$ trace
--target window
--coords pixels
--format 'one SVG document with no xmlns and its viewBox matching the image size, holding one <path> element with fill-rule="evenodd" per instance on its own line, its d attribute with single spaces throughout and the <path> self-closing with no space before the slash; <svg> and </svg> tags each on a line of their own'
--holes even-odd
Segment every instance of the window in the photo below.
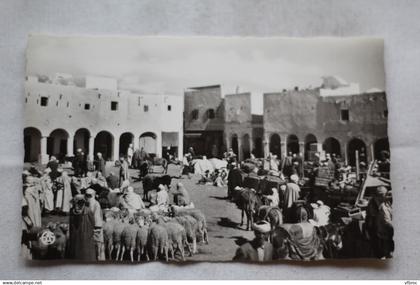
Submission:
<svg viewBox="0 0 420 285">
<path fill-rule="evenodd" d="M 383 116 L 384 118 L 388 118 L 388 110 L 384 110 L 383 112 Z"/>
<path fill-rule="evenodd" d="M 66 106 L 67 106 L 68 109 L 69 105 L 69 103 L 68 101 Z"/>
<path fill-rule="evenodd" d="M 118 108 L 118 102 L 114 101 L 111 101 L 111 109 L 112 111 L 116 111 Z"/>
<path fill-rule="evenodd" d="M 167 108 L 168 111 L 171 111 L 172 108 L 171 105 L 168 105 Z"/>
<path fill-rule="evenodd" d="M 28 101 L 27 97 L 26 99 L 25 97 L 25 103 L 29 102 Z"/>
<path fill-rule="evenodd" d="M 191 113 L 191 116 L 192 120 L 197 120 L 198 118 L 199 113 L 198 109 L 194 109 Z"/>
<path fill-rule="evenodd" d="M 84 103 L 84 109 L 86 110 L 90 110 L 90 104 L 86 103 L 85 105 Z"/>
<path fill-rule="evenodd" d="M 101 94 L 99 92 L 98 94 L 98 99 L 102 98 L 101 97 Z"/>
<path fill-rule="evenodd" d="M 149 108 L 149 106 L 148 105 L 144 105 L 144 112 L 148 112 Z"/>
<path fill-rule="evenodd" d="M 59 97 L 60 101 L 62 99 L 63 95 L 64 94 L 60 94 Z"/>
<path fill-rule="evenodd" d="M 141 99 L 142 98 L 138 97 L 138 106 L 142 105 L 141 104 Z"/>
<path fill-rule="evenodd" d="M 207 117 L 210 119 L 214 119 L 215 117 L 215 113 L 214 109 L 208 109 L 207 112 Z"/>
<path fill-rule="evenodd" d="M 347 109 L 342 109 L 341 112 L 341 120 L 344 121 L 349 121 L 349 110 Z"/>
<path fill-rule="evenodd" d="M 41 97 L 41 100 L 40 105 L 43 106 L 47 106 L 48 104 L 48 97 Z"/>
</svg>

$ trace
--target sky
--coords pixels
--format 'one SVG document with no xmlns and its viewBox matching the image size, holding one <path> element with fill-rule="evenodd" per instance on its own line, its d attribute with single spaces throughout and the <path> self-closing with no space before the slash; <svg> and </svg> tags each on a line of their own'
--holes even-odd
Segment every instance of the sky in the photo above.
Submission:
<svg viewBox="0 0 420 285">
<path fill-rule="evenodd" d="M 262 93 L 278 92 L 284 89 L 318 87 L 322 82 L 321 76 L 337 75 L 349 82 L 359 83 L 361 92 L 372 88 L 385 89 L 385 75 L 383 57 L 383 43 L 382 39 L 356 38 L 319 38 L 305 39 L 299 38 L 203 37 L 60 37 L 41 35 L 31 35 L 28 41 L 26 75 L 45 75 L 50 76 L 56 73 L 68 73 L 77 78 L 82 78 L 88 75 L 105 76 L 118 78 L 120 89 L 128 89 L 147 94 L 169 94 L 182 95 L 185 88 L 221 84 L 223 95 L 238 92 L 252 92 L 252 113 L 262 114 Z"/>
</svg>

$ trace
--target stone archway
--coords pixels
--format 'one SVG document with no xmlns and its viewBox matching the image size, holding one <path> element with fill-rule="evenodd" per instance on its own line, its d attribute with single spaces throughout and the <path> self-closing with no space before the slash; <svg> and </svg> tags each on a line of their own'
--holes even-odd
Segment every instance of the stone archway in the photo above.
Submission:
<svg viewBox="0 0 420 285">
<path fill-rule="evenodd" d="M 330 155 L 334 154 L 337 156 L 341 156 L 341 150 L 340 143 L 337 139 L 333 137 L 330 137 L 326 139 L 325 140 L 322 147 L 326 154 L 330 154 Z"/>
<path fill-rule="evenodd" d="M 297 136 L 293 134 L 287 137 L 287 154 L 289 155 L 290 153 L 295 154 L 299 154 L 300 150 L 299 149 L 299 140 Z"/>
<path fill-rule="evenodd" d="M 73 144 L 73 150 L 75 155 L 77 151 L 77 149 L 81 149 L 83 153 L 88 154 L 89 152 L 89 140 L 91 135 L 88 129 L 84 128 L 80 128 L 75 132 Z"/>
<path fill-rule="evenodd" d="M 263 153 L 264 153 L 263 146 L 263 141 L 261 137 L 256 137 L 254 141 L 254 148 L 253 155 L 254 153 L 255 157 L 260 158 L 264 156 Z"/>
<path fill-rule="evenodd" d="M 132 145 L 134 140 L 134 136 L 133 134 L 129 132 L 122 133 L 119 139 L 119 157 L 125 157 L 127 156 L 127 152 L 130 145 L 131 143 Z"/>
<path fill-rule="evenodd" d="M 375 141 L 374 146 L 374 158 L 377 159 L 383 159 L 383 153 L 381 152 L 387 151 L 389 156 L 390 150 L 389 141 L 387 137 L 386 138 L 382 138 Z"/>
<path fill-rule="evenodd" d="M 24 129 L 24 162 L 38 162 L 41 151 L 41 136 L 42 138 L 41 132 L 37 129 L 33 127 L 29 127 Z"/>
<path fill-rule="evenodd" d="M 146 132 L 142 134 L 139 139 L 139 145 L 140 149 L 142 148 L 148 153 L 152 155 L 157 155 L 157 136 L 155 133 L 151 132 Z"/>
<path fill-rule="evenodd" d="M 238 153 L 239 149 L 238 136 L 235 134 L 233 134 L 231 138 L 231 147 L 234 153 L 238 156 L 240 154 Z"/>
<path fill-rule="evenodd" d="M 68 151 L 67 147 L 68 147 L 67 143 L 69 136 L 69 134 L 63 129 L 54 129 L 50 134 L 47 140 L 47 154 L 50 156 L 55 156 L 58 160 L 62 162 L 68 153 Z"/>
<path fill-rule="evenodd" d="M 278 156 L 279 159 L 281 156 L 281 140 L 279 135 L 277 134 L 272 134 L 270 138 L 269 151 L 271 153 Z"/>
<path fill-rule="evenodd" d="M 352 138 L 348 143 L 347 150 L 348 160 L 348 164 L 352 166 L 356 166 L 356 151 L 358 152 L 359 156 L 359 161 L 362 162 L 367 162 L 366 144 L 360 139 L 356 138 Z"/>
<path fill-rule="evenodd" d="M 94 157 L 96 157 L 98 152 L 100 152 L 105 160 L 114 160 L 118 159 L 117 154 L 113 154 L 114 137 L 113 136 L 110 132 L 106 131 L 100 131 L 96 136 L 94 142 Z"/>
<path fill-rule="evenodd" d="M 247 134 L 245 134 L 242 138 L 242 154 L 243 154 L 242 158 L 243 160 L 249 158 L 250 158 L 251 151 L 250 146 L 251 148 L 250 140 L 250 136 Z"/>
<path fill-rule="evenodd" d="M 317 140 L 316 136 L 312 134 L 308 134 L 305 138 L 305 151 L 304 149 L 305 156 L 305 160 L 313 160 L 314 158 L 314 156 L 317 151 Z"/>
</svg>

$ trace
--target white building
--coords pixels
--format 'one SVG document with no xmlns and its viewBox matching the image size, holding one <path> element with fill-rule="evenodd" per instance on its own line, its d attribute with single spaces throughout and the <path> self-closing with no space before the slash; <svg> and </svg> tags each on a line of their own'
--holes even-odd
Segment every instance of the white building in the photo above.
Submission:
<svg viewBox="0 0 420 285">
<path fill-rule="evenodd" d="M 323 79 L 323 83 L 319 91 L 321 96 L 325 97 L 330 96 L 340 96 L 349 95 L 360 94 L 360 88 L 358 83 L 349 83 L 343 79 L 338 76 L 325 76 L 321 79 Z"/>
<path fill-rule="evenodd" d="M 159 157 L 162 157 L 162 148 L 171 148 L 172 152 L 180 158 L 182 157 L 183 121 L 183 97 L 173 95 L 139 94 L 126 90 L 117 90 L 117 79 L 87 76 L 85 86 L 81 87 L 74 84 L 63 84 L 59 81 L 44 80 L 40 81 L 38 77 L 29 76 L 25 83 L 25 162 L 31 162 L 38 161 L 45 164 L 51 155 L 61 158 L 73 156 L 77 148 L 81 148 L 92 159 L 97 152 L 101 152 L 105 159 L 113 161 L 126 154 L 130 142 L 137 148 L 143 147 L 146 151 Z"/>
</svg>

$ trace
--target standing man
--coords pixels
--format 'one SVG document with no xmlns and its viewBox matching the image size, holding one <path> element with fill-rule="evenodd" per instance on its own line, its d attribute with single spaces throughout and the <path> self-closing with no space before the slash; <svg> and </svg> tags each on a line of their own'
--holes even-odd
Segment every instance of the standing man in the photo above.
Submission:
<svg viewBox="0 0 420 285">
<path fill-rule="evenodd" d="M 72 208 L 70 214 L 69 227 L 69 258 L 74 259 L 88 261 L 94 261 L 96 258 L 95 252 L 94 229 L 94 219 L 92 213 L 87 206 L 85 198 L 83 194 L 78 194 L 73 198 Z"/>
<path fill-rule="evenodd" d="M 92 188 L 87 188 L 85 195 L 86 200 L 88 203 L 88 208 L 93 217 L 94 225 L 93 233 L 93 237 L 95 244 L 96 254 L 97 260 L 105 260 L 104 247 L 104 242 L 102 226 L 103 226 L 103 218 L 101 207 L 99 203 L 95 198 L 96 193 Z"/>
<path fill-rule="evenodd" d="M 132 164 L 134 152 L 133 144 L 129 144 L 129 146 L 127 150 L 127 156 L 128 166 L 130 167 Z"/>
<path fill-rule="evenodd" d="M 59 163 L 56 158 L 55 156 L 51 156 L 50 160 L 47 164 L 47 168 L 48 168 L 52 171 L 49 174 L 51 178 L 52 181 L 56 181 L 55 180 L 59 175 L 58 171 Z"/>
<path fill-rule="evenodd" d="M 138 165 L 140 173 L 140 178 L 142 178 L 147 175 L 148 171 L 148 166 L 147 162 L 149 158 L 148 153 L 143 149 L 145 148 L 141 147 L 139 155 L 139 160 Z"/>
<path fill-rule="evenodd" d="M 84 160 L 82 152 L 82 149 L 78 148 L 76 152 L 76 153 L 75 157 L 73 161 L 74 175 L 77 177 L 81 177 L 83 172 L 83 164 Z"/>
<path fill-rule="evenodd" d="M 102 158 L 102 153 L 98 152 L 97 154 L 96 169 L 99 173 L 100 171 L 104 177 L 106 177 L 106 173 L 105 169 L 106 163 L 103 157 Z"/>
<path fill-rule="evenodd" d="M 286 219 L 289 220 L 291 216 L 294 216 L 290 212 L 294 203 L 298 200 L 299 200 L 300 194 L 300 188 L 298 184 L 299 177 L 297 175 L 293 174 L 290 178 L 291 182 L 287 183 L 286 185 L 286 189 L 284 195 L 284 199 L 283 210 L 285 214 Z"/>
<path fill-rule="evenodd" d="M 254 223 L 252 227 L 254 231 L 255 237 L 253 240 L 244 244 L 238 248 L 234 257 L 233 260 L 246 261 L 269 261 L 273 260 L 273 246 L 268 240 L 269 235 L 271 228 L 270 224 L 266 221 L 259 221 L 261 222 Z"/>
<path fill-rule="evenodd" d="M 120 185 L 121 185 L 123 181 L 128 180 L 129 180 L 129 174 L 128 163 L 126 159 L 124 158 L 120 158 L 120 175 L 119 173 Z"/>
<path fill-rule="evenodd" d="M 391 258 L 394 250 L 393 234 L 394 230 L 392 224 L 392 208 L 391 204 L 387 199 L 388 190 L 383 186 L 379 186 L 376 190 L 375 196 L 370 200 L 367 208 L 366 219 L 366 227 L 374 253 L 377 258 Z"/>
</svg>

